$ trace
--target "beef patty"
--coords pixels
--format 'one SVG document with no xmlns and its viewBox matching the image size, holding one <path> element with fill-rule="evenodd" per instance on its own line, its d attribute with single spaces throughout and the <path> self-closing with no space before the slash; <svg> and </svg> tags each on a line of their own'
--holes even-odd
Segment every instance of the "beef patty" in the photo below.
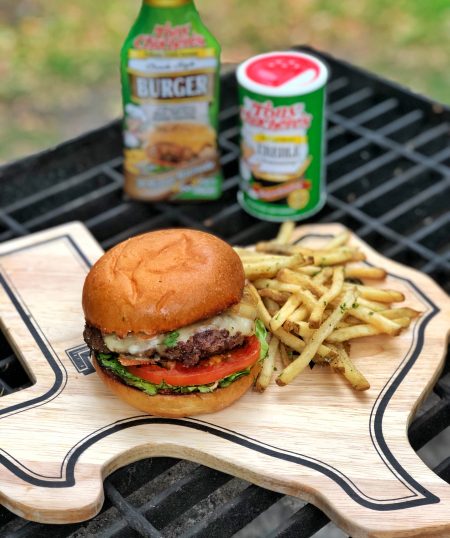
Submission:
<svg viewBox="0 0 450 538">
<path fill-rule="evenodd" d="M 180 361 L 186 366 L 192 366 L 198 363 L 202 359 L 218 354 L 224 353 L 235 348 L 243 345 L 246 337 L 240 333 L 230 336 L 229 331 L 225 329 L 209 329 L 192 335 L 186 342 L 180 342 L 173 347 L 161 349 L 158 353 L 159 358 Z M 85 341 L 90 348 L 95 351 L 101 353 L 112 353 L 106 346 L 100 330 L 86 323 L 83 335 Z M 151 357 L 155 354 L 156 349 L 151 349 L 142 354 L 142 356 Z"/>
</svg>

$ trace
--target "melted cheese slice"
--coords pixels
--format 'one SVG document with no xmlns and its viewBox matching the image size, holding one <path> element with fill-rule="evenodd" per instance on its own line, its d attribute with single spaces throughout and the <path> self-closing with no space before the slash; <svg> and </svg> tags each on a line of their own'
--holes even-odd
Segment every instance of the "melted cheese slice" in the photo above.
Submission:
<svg viewBox="0 0 450 538">
<path fill-rule="evenodd" d="M 188 326 L 178 329 L 178 336 L 175 343 L 187 341 L 190 337 L 197 333 L 212 329 L 220 330 L 225 329 L 229 331 L 230 336 L 240 333 L 246 337 L 254 333 L 254 320 L 247 317 L 242 317 L 227 310 L 216 316 Z M 149 338 L 144 338 L 133 335 L 129 335 L 123 338 L 119 338 L 114 334 L 108 334 L 103 336 L 105 344 L 111 351 L 119 353 L 128 353 L 132 355 L 139 355 L 151 349 L 159 350 L 166 347 L 163 342 L 169 333 L 165 333 Z"/>
</svg>

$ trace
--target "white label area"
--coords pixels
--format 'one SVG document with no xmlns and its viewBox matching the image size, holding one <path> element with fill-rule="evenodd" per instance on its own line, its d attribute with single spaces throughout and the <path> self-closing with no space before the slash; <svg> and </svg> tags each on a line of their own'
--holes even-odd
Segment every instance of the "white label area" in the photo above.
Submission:
<svg viewBox="0 0 450 538">
<path fill-rule="evenodd" d="M 200 70 L 205 70 L 212 71 L 216 69 L 217 65 L 217 59 L 214 57 L 201 58 L 195 57 L 180 58 L 153 57 L 149 58 L 129 58 L 128 68 L 137 71 L 143 74 L 163 74 L 176 73 Z"/>
</svg>

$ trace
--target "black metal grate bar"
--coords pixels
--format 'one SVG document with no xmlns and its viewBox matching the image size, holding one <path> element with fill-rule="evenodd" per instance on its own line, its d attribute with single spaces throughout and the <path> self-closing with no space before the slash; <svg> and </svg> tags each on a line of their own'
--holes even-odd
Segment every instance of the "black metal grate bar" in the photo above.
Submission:
<svg viewBox="0 0 450 538">
<path fill-rule="evenodd" d="M 447 482 L 450 482 L 450 457 L 448 457 L 439 464 L 434 470 L 438 476 Z"/>
<path fill-rule="evenodd" d="M 390 150 L 394 149 L 399 155 L 406 157 L 419 164 L 424 164 L 430 169 L 439 172 L 444 175 L 449 175 L 449 171 L 447 167 L 438 163 L 413 149 L 410 149 L 408 145 L 400 144 L 391 139 L 387 139 L 381 132 L 373 131 L 359 124 L 355 121 L 347 119 L 341 115 L 330 111 L 328 115 L 330 120 L 342 125 L 347 131 L 355 134 L 364 139 L 367 144 L 372 142 L 385 149 Z M 444 124 L 447 129 L 449 129 L 449 124 Z"/>
<path fill-rule="evenodd" d="M 293 515 L 276 530 L 271 536 L 271 538 L 308 538 L 314 535 L 319 530 L 329 523 L 329 519 L 319 509 L 309 503 Z"/>
<path fill-rule="evenodd" d="M 427 272 L 449 291 L 450 243 L 448 203 L 450 188 L 450 113 L 447 109 L 328 56 L 323 56 L 333 72 L 328 88 L 327 172 L 329 193 L 326 207 L 312 220 L 324 222 L 339 221 L 353 230 L 381 253 Z M 242 211 L 234 199 L 238 185 L 239 127 L 234 74 L 222 76 L 222 102 L 219 143 L 225 180 L 223 197 L 218 202 L 171 205 L 165 203 L 147 204 L 126 200 L 122 194 L 122 167 L 120 123 L 116 122 L 56 148 L 0 169 L 0 241 L 6 240 L 73 219 L 82 220 L 106 250 L 133 234 L 170 226 L 186 226 L 210 231 L 232 243 L 247 244 L 275 235 L 278 225 L 257 220 Z M 325 515 L 309 503 L 299 508 L 299 501 L 258 487 L 203 466 L 167 458 L 154 458 L 137 462 L 117 471 L 105 480 L 106 501 L 101 513 L 90 521 L 81 524 L 49 526 L 28 522 L 0 507 L 0 535 L 13 537 L 70 536 L 133 537 L 256 536 L 258 525 L 263 524 L 261 535 L 273 537 L 310 537 L 330 523 Z M 424 450 L 444 433 L 450 422 L 450 361 L 446 361 L 444 373 L 418 412 L 409 429 L 410 442 L 415 450 Z M 31 382 L 6 340 L 0 333 L 0 394 L 6 395 L 30 386 Z M 443 479 L 450 482 L 450 457 L 448 453 L 433 469 Z"/>
<path fill-rule="evenodd" d="M 162 534 L 137 510 L 128 502 L 125 499 L 113 485 L 109 481 L 105 481 L 104 487 L 105 489 L 105 493 L 108 498 L 118 509 L 130 528 L 136 531 L 141 536 L 152 538 L 161 538 Z"/>
<path fill-rule="evenodd" d="M 450 269 L 450 264 L 443 258 L 420 244 L 415 242 L 391 229 L 386 226 L 379 220 L 368 216 L 360 210 L 353 206 L 347 207 L 345 203 L 329 194 L 328 202 L 331 207 L 338 208 L 349 214 L 362 223 L 366 223 L 359 231 L 359 236 L 364 237 L 374 230 L 379 232 L 395 242 L 403 245 L 403 248 L 408 247 L 412 251 L 416 252 L 425 259 L 430 260 L 443 266 L 446 270 Z"/>
<path fill-rule="evenodd" d="M 208 538 L 212 536 L 219 536 L 225 538 L 232 536 L 243 527 L 261 513 L 268 508 L 281 497 L 281 494 L 262 489 L 256 486 L 250 485 L 237 496 L 220 506 L 206 518 L 183 534 L 183 538 L 197 537 Z"/>
</svg>

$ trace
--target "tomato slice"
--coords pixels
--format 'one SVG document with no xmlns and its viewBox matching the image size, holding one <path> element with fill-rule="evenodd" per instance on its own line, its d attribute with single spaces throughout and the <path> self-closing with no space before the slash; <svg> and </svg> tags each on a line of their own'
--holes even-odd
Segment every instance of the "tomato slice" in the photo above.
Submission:
<svg viewBox="0 0 450 538">
<path fill-rule="evenodd" d="M 165 368 L 155 365 L 130 366 L 126 369 L 134 375 L 139 377 L 152 383 L 159 384 L 163 381 L 171 385 L 178 386 L 183 386 L 202 385 L 212 383 L 239 371 L 243 370 L 251 366 L 258 360 L 260 351 L 260 344 L 258 339 L 254 336 L 247 338 L 243 347 L 231 351 L 222 355 L 215 356 L 209 359 L 202 360 L 197 366 L 187 367 L 177 363 L 175 367 L 169 370 Z"/>
</svg>

